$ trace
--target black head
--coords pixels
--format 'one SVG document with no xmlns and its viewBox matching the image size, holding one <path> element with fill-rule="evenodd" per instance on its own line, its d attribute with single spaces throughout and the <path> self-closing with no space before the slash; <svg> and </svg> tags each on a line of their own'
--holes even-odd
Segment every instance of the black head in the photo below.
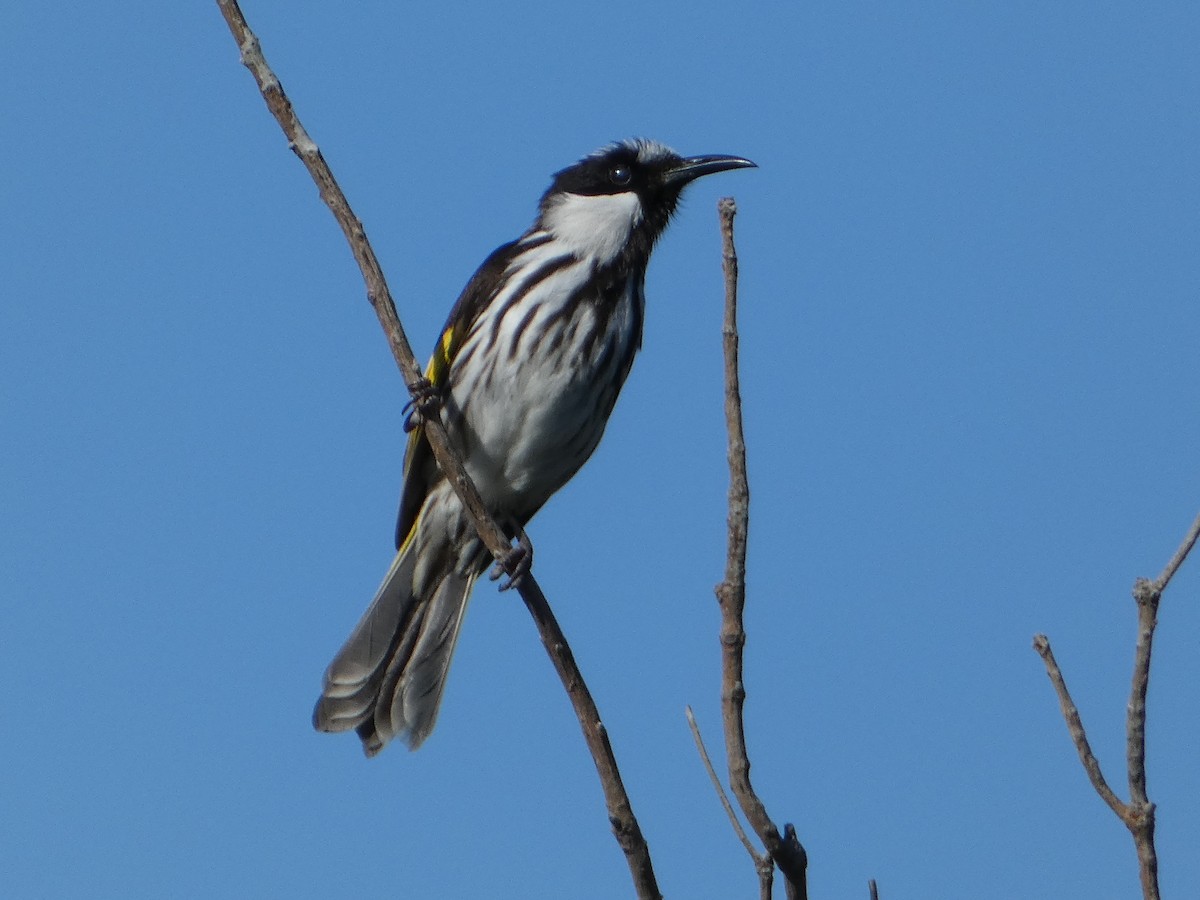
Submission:
<svg viewBox="0 0 1200 900">
<path fill-rule="evenodd" d="M 682 157 L 664 145 L 643 138 L 610 144 L 556 174 L 552 184 L 541 200 L 541 224 L 551 230 L 568 232 L 571 237 L 589 244 L 588 232 L 594 232 L 596 248 L 613 248 L 620 243 L 628 255 L 646 257 L 669 222 L 684 187 L 699 177 L 727 170 L 755 166 L 750 160 L 731 156 Z M 596 252 L 600 263 L 605 253 Z M 613 198 L 608 204 L 600 198 Z M 594 203 L 582 198 L 596 198 Z"/>
</svg>

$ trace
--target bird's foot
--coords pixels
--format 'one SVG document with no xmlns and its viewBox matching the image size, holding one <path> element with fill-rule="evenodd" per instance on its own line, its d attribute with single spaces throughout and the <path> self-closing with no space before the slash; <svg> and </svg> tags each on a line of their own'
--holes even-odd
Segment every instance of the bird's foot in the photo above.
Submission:
<svg viewBox="0 0 1200 900">
<path fill-rule="evenodd" d="M 518 523 L 514 521 L 509 524 L 516 534 L 517 545 L 511 548 L 503 559 L 498 559 L 489 575 L 490 580 L 495 581 L 507 574 L 508 578 L 499 587 L 499 591 L 506 591 L 519 586 L 525 575 L 530 571 L 533 560 L 533 545 L 524 528 Z"/>
<path fill-rule="evenodd" d="M 423 423 L 431 418 L 436 417 L 441 407 L 442 393 L 428 378 L 422 376 L 419 380 L 410 390 L 412 397 L 405 406 L 404 411 L 407 415 L 404 425 L 404 431 L 408 433 L 420 427 Z"/>
</svg>

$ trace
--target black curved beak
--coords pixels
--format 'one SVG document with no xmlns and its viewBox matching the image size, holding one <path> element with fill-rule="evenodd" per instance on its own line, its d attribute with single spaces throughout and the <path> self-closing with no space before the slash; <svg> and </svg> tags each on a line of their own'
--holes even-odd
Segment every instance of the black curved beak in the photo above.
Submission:
<svg viewBox="0 0 1200 900">
<path fill-rule="evenodd" d="M 721 155 L 708 155 L 682 159 L 679 163 L 666 171 L 663 177 L 664 183 L 668 185 L 684 185 L 700 177 L 724 171 L 741 168 L 756 167 L 755 163 L 745 158 Z"/>
</svg>

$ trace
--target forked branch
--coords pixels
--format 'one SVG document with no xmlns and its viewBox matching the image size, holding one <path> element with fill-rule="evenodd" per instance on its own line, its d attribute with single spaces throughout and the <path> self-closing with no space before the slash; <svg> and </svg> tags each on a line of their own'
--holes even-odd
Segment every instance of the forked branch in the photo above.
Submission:
<svg viewBox="0 0 1200 900">
<path fill-rule="evenodd" d="M 1196 518 L 1177 551 L 1158 578 L 1153 581 L 1141 578 L 1136 581 L 1133 592 L 1138 614 L 1138 627 L 1130 698 L 1127 709 L 1126 758 L 1130 798 L 1127 803 L 1118 798 L 1105 779 L 1099 763 L 1091 750 L 1079 712 L 1073 702 L 1047 637 L 1042 634 L 1035 635 L 1033 646 L 1042 658 L 1057 695 L 1067 728 L 1082 764 L 1095 790 L 1132 834 L 1139 863 L 1139 871 L 1144 900 L 1159 900 L 1158 867 L 1154 838 L 1155 822 L 1155 806 L 1148 798 L 1146 786 L 1146 706 L 1153 640 L 1157 622 L 1157 613 L 1162 594 L 1200 537 L 1200 517 Z"/>
</svg>

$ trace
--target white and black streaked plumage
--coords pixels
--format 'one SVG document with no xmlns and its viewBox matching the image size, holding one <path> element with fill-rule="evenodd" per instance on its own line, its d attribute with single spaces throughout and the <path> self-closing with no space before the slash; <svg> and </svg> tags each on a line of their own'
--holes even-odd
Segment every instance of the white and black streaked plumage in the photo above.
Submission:
<svg viewBox="0 0 1200 900">
<path fill-rule="evenodd" d="M 524 236 L 495 250 L 472 277 L 451 312 L 425 374 L 440 394 L 443 420 L 483 498 L 497 520 L 515 534 L 588 459 L 596 447 L 642 340 L 645 271 L 654 245 L 670 221 L 684 186 L 702 175 L 754 165 L 746 159 L 726 156 L 682 157 L 659 143 L 634 139 L 605 147 L 559 173 L 541 200 L 538 218 Z M 327 670 L 313 723 L 322 732 L 356 729 L 369 756 L 398 735 L 414 749 L 431 733 L 472 585 L 491 560 L 453 491 L 438 469 L 419 423 L 411 422 L 397 532 L 397 555 L 369 608 Z"/>
</svg>

